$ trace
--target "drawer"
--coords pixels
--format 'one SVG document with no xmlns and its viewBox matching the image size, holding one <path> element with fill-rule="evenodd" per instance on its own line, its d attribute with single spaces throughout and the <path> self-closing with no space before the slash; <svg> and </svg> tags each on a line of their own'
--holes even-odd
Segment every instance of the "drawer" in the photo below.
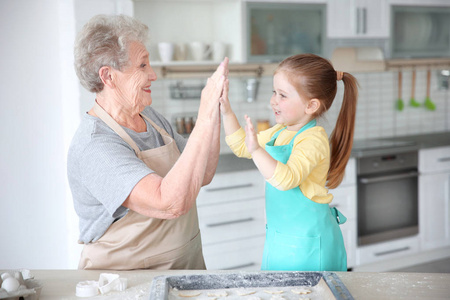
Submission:
<svg viewBox="0 0 450 300">
<path fill-rule="evenodd" d="M 419 150 L 419 172 L 433 172 L 450 171 L 450 146 L 440 147 L 429 149 Z"/>
<path fill-rule="evenodd" d="M 197 199 L 197 206 L 199 207 L 205 205 L 220 203 L 232 200 L 239 200 L 260 197 L 264 197 L 265 190 L 265 181 L 264 179 L 258 170 L 246 170 L 246 171 L 223 173 L 216 174 L 211 183 L 201 189 Z"/>
<path fill-rule="evenodd" d="M 241 239 L 260 234 L 265 234 L 265 223 L 264 198 L 257 198 L 257 199 L 228 202 L 227 203 L 198 207 L 199 221 L 203 244 L 206 245 L 219 243 Z"/>
<path fill-rule="evenodd" d="M 402 257 L 406 255 L 417 253 L 419 250 L 419 238 L 416 236 L 413 237 L 405 238 L 377 244 L 360 247 L 357 248 L 357 265 L 361 265 Z"/>
<path fill-rule="evenodd" d="M 265 237 L 265 234 L 258 236 L 235 241 L 211 245 L 205 245 L 203 248 L 203 252 L 206 265 L 208 270 L 223 270 L 227 269 L 234 270 L 260 270 L 262 260 Z"/>
<path fill-rule="evenodd" d="M 357 198 L 356 186 L 339 186 L 339 187 L 329 192 L 333 194 L 333 199 L 331 203 L 330 202 L 330 207 L 336 207 L 340 211 L 349 219 L 356 219 L 357 209 L 356 197 Z"/>
</svg>

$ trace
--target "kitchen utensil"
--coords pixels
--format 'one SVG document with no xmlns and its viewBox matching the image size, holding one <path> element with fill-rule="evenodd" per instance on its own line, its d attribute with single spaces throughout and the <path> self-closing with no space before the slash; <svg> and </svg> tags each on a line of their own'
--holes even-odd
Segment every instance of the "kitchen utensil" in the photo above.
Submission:
<svg viewBox="0 0 450 300">
<path fill-rule="evenodd" d="M 410 102 L 409 101 L 410 106 L 415 107 L 419 107 L 420 105 L 420 103 L 415 100 L 415 93 L 416 77 L 416 73 L 415 69 L 413 69 L 412 74 L 411 95 Z"/>
<path fill-rule="evenodd" d="M 201 42 L 191 42 L 190 45 L 190 49 L 193 61 L 201 61 L 206 60 L 211 53 L 211 48 L 208 44 Z"/>
<path fill-rule="evenodd" d="M 212 51 L 213 61 L 219 62 L 222 61 L 225 57 L 226 48 L 226 44 L 221 42 L 219 42 L 217 41 L 213 43 L 212 48 L 213 48 Z"/>
<path fill-rule="evenodd" d="M 402 72 L 401 69 L 398 73 L 398 95 L 396 103 L 396 108 L 398 111 L 402 111 L 404 108 L 404 104 L 402 98 Z"/>
<path fill-rule="evenodd" d="M 436 109 L 436 106 L 434 102 L 433 103 L 430 97 L 430 89 L 431 75 L 431 71 L 429 70 L 427 70 L 427 85 L 426 96 L 424 105 L 426 108 L 427 109 L 433 111 Z"/>
<path fill-rule="evenodd" d="M 259 86 L 259 80 L 255 78 L 250 78 L 246 80 L 246 90 L 247 102 L 252 102 L 256 100 Z"/>
<path fill-rule="evenodd" d="M 161 61 L 165 63 L 168 62 L 172 61 L 174 52 L 174 45 L 171 43 L 165 42 L 161 42 L 159 43 L 158 44 L 158 48 Z"/>
</svg>

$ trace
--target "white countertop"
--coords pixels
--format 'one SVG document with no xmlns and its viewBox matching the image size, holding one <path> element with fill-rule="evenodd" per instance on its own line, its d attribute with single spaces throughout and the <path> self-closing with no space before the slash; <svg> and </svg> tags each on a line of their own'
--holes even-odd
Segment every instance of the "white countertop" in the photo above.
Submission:
<svg viewBox="0 0 450 300">
<path fill-rule="evenodd" d="M 219 273 L 224 272 L 229 273 L 234 271 L 214 271 L 176 270 L 164 271 L 147 270 L 133 271 L 110 271 L 98 270 L 94 271 L 74 270 L 30 270 L 36 280 L 42 282 L 43 288 L 39 299 L 43 300 L 52 299 L 128 299 L 148 299 L 151 284 L 154 277 L 161 275 L 177 275 L 196 274 Z M 335 272 L 355 299 L 375 299 L 450 299 L 450 273 L 373 273 L 351 272 Z M 89 298 L 80 298 L 75 295 L 77 282 L 91 280 L 98 281 L 100 273 L 114 273 L 128 280 L 128 288 L 122 292 L 116 292 Z"/>
</svg>

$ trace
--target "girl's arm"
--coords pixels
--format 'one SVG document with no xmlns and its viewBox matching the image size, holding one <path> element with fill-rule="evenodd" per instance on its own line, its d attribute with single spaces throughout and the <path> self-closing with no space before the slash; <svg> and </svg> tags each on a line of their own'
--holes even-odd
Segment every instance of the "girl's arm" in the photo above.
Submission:
<svg viewBox="0 0 450 300">
<path fill-rule="evenodd" d="M 275 170 L 277 166 L 277 161 L 264 149 L 259 145 L 256 133 L 250 118 L 245 114 L 246 122 L 245 130 L 246 132 L 246 137 L 245 142 L 248 150 L 251 154 L 254 162 L 257 167 L 265 179 L 267 180 L 273 177 Z"/>
</svg>

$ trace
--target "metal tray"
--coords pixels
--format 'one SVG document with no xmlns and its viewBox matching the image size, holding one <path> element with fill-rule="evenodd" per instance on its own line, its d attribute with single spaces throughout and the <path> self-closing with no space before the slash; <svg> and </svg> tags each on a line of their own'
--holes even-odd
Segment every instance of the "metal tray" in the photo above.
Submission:
<svg viewBox="0 0 450 300">
<path fill-rule="evenodd" d="M 198 274 L 175 276 L 159 276 L 154 278 L 150 290 L 150 300 L 167 300 L 169 296 L 169 291 L 175 288 L 179 290 L 204 290 L 217 289 L 240 288 L 253 288 L 270 287 L 307 286 L 312 287 L 317 285 L 321 282 L 328 287 L 332 295 L 331 299 L 345 300 L 353 298 L 345 286 L 336 274 L 331 272 L 276 272 L 263 271 L 259 272 L 218 273 L 212 274 Z"/>
</svg>

